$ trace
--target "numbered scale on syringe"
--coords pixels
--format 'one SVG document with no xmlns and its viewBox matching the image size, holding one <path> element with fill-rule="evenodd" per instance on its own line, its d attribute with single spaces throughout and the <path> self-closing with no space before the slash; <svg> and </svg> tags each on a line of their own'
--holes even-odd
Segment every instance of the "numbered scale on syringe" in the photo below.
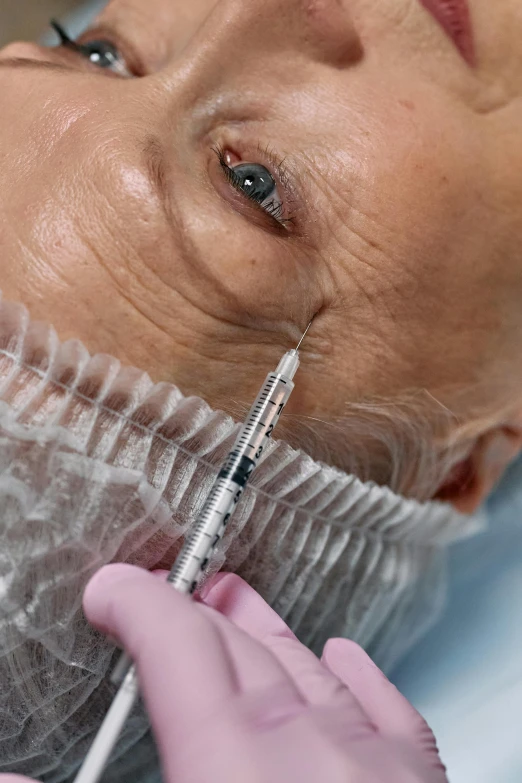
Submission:
<svg viewBox="0 0 522 783">
<path fill-rule="evenodd" d="M 238 437 L 221 470 L 201 513 L 168 578 L 169 581 L 184 592 L 194 593 L 207 566 L 212 553 L 222 537 L 232 513 L 242 494 L 243 490 L 259 460 L 294 387 L 292 379 L 293 374 L 283 375 L 280 369 L 283 359 L 276 372 L 269 374 L 240 431 Z"/>
<path fill-rule="evenodd" d="M 297 348 L 289 351 L 282 358 L 275 372 L 268 375 L 262 388 L 214 485 L 210 494 L 167 579 L 179 592 L 194 593 L 212 553 L 219 540 L 251 474 L 261 456 L 285 405 L 294 387 L 293 379 L 299 366 L 299 347 L 310 327 L 310 323 Z M 124 654 L 117 665 L 114 680 L 122 683 L 101 726 L 76 778 L 74 783 L 98 783 L 138 695 L 138 682 L 136 670 L 128 656 Z"/>
</svg>

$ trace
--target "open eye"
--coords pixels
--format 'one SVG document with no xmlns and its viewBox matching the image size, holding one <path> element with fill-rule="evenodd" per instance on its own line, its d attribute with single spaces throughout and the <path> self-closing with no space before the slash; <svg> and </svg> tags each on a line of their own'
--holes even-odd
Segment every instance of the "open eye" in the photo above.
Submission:
<svg viewBox="0 0 522 783">
<path fill-rule="evenodd" d="M 99 68 L 109 71 L 123 77 L 129 78 L 134 75 L 128 66 L 118 48 L 112 41 L 101 37 L 90 41 L 89 40 L 79 41 L 73 40 L 59 23 L 52 19 L 50 23 L 60 39 L 60 45 L 70 50 Z"/>
<path fill-rule="evenodd" d="M 241 161 L 234 163 L 235 155 L 220 148 L 214 148 L 226 178 L 235 189 L 271 218 L 273 222 L 281 228 L 285 228 L 294 220 L 286 214 L 285 201 L 280 192 L 281 186 L 276 178 L 267 167 L 259 163 Z M 277 171 L 278 179 L 284 182 L 288 179 L 279 162 L 271 161 Z"/>
<path fill-rule="evenodd" d="M 123 59 L 116 46 L 109 41 L 100 39 L 91 41 L 86 43 L 78 44 L 78 53 L 100 68 L 111 70 L 119 75 L 132 76 L 126 67 Z"/>
<path fill-rule="evenodd" d="M 277 190 L 277 183 L 267 168 L 260 164 L 254 163 L 242 163 L 232 167 L 227 167 L 227 177 L 233 185 L 250 199 L 256 202 L 271 215 L 277 219 L 281 219 L 283 212 L 283 202 Z"/>
</svg>

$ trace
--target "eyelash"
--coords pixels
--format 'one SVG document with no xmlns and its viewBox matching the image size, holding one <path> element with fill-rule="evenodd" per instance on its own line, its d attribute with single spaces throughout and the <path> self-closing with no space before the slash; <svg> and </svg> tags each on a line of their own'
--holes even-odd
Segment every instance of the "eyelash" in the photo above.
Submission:
<svg viewBox="0 0 522 783">
<path fill-rule="evenodd" d="M 109 73 L 113 73 L 127 78 L 132 77 L 138 77 L 143 75 L 141 66 L 137 61 L 135 57 L 129 57 L 128 52 L 123 53 L 118 42 L 113 40 L 113 35 L 106 36 L 101 30 L 99 38 L 94 38 L 96 31 L 92 32 L 92 40 L 82 41 L 82 39 L 76 40 L 70 36 L 60 23 L 52 18 L 50 25 L 60 39 L 60 46 L 65 47 L 86 61 L 90 61 L 95 64 L 89 55 L 88 46 L 97 43 L 103 43 L 110 46 L 118 55 L 120 59 L 114 62 L 114 66 L 120 66 L 116 70 L 108 69 L 96 64 L 101 70 L 105 70 Z"/>
<path fill-rule="evenodd" d="M 234 168 L 228 165 L 225 148 L 218 145 L 212 148 L 216 154 L 225 177 L 232 186 L 257 209 L 270 219 L 276 228 L 289 230 L 289 226 L 294 225 L 296 219 L 291 215 L 283 217 L 285 210 L 283 203 L 271 201 L 267 204 L 261 203 L 254 195 L 247 193 L 241 185 L 240 177 L 235 173 Z M 291 178 L 284 164 L 284 160 L 280 160 L 269 147 L 263 148 L 259 146 L 257 151 L 261 158 L 267 161 L 277 175 L 276 186 L 279 182 L 281 187 L 285 190 L 285 202 L 292 201 L 289 195 L 292 191 Z M 86 57 L 83 51 L 84 45 L 71 38 L 65 30 L 56 20 L 52 19 L 50 25 L 58 35 L 62 45 L 74 51 L 81 57 Z M 108 38 L 101 36 L 100 40 L 114 47 L 115 51 L 120 54 L 119 46 Z"/>
<path fill-rule="evenodd" d="M 253 196 L 246 192 L 240 183 L 240 179 L 235 173 L 234 168 L 228 165 L 226 158 L 226 151 L 224 147 L 217 145 L 212 148 L 218 158 L 222 170 L 226 179 L 242 196 L 250 201 L 256 208 L 260 210 L 271 219 L 278 228 L 287 228 L 295 223 L 295 217 L 290 215 L 283 218 L 284 207 L 282 203 L 276 204 L 272 202 L 264 206 Z M 277 173 L 277 179 L 282 187 L 287 193 L 292 191 L 291 181 L 290 176 L 284 165 L 284 160 L 280 160 L 272 151 L 269 147 L 265 148 L 259 146 L 257 151 L 263 159 L 267 160 L 271 167 Z"/>
</svg>

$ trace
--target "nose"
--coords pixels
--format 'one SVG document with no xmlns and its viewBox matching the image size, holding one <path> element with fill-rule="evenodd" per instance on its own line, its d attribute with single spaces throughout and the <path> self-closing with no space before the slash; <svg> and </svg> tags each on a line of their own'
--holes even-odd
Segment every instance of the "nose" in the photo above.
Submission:
<svg viewBox="0 0 522 783">
<path fill-rule="evenodd" d="M 173 72 L 179 73 L 180 67 L 186 66 L 185 79 L 191 69 L 204 69 L 206 79 L 212 72 L 222 80 L 233 73 L 241 71 L 243 79 L 255 70 L 259 72 L 261 65 L 270 69 L 273 62 L 289 61 L 301 67 L 307 62 L 321 63 L 338 69 L 351 66 L 363 56 L 363 47 L 351 13 L 349 0 L 219 0 L 212 4 L 204 22 L 176 61 L 171 63 Z"/>
<path fill-rule="evenodd" d="M 361 42 L 348 7 L 348 0 L 223 0 L 214 10 L 223 12 L 223 21 L 228 27 L 229 34 L 233 35 L 240 34 L 249 47 L 259 45 L 293 50 L 294 54 L 298 54 L 337 67 L 350 64 L 361 56 Z"/>
<path fill-rule="evenodd" d="M 346 0 L 292 0 L 280 2 L 272 0 L 266 4 L 273 7 L 273 14 L 278 15 L 285 12 L 289 12 L 288 22 L 292 27 L 285 23 L 284 18 L 280 20 L 281 32 L 287 36 L 289 29 L 297 33 L 295 43 L 302 52 L 306 50 L 315 60 L 337 67 L 348 66 L 359 60 L 363 52 L 360 38 Z"/>
</svg>

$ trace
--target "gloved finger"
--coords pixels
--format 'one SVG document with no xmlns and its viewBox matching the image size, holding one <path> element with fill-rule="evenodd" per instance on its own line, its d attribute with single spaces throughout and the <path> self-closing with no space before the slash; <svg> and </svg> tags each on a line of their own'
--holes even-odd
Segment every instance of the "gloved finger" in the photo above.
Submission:
<svg viewBox="0 0 522 783">
<path fill-rule="evenodd" d="M 84 606 L 87 617 L 97 628 L 117 638 L 137 664 L 141 686 L 160 745 L 193 730 L 220 712 L 219 708 L 239 694 L 245 677 L 244 664 L 257 678 L 257 682 L 281 696 L 274 708 L 280 713 L 286 706 L 302 708 L 303 700 L 285 671 L 263 647 L 236 628 L 217 613 L 181 595 L 166 582 L 134 567 L 120 565 L 103 568 L 88 585 L 84 598 Z"/>
<path fill-rule="evenodd" d="M 187 725 L 194 726 L 202 718 L 236 693 L 237 684 L 234 666 L 220 632 L 196 611 L 189 597 L 180 594 L 164 581 L 136 567 L 125 565 L 112 565 L 101 569 L 88 584 L 84 596 L 84 611 L 89 621 L 101 631 L 117 639 L 137 664 L 142 692 L 151 710 L 151 719 L 159 733 L 171 730 L 174 737 Z"/>
<path fill-rule="evenodd" d="M 293 633 L 275 611 L 243 580 L 235 574 L 220 572 L 210 579 L 196 598 L 198 602 L 213 610 L 208 620 L 218 624 L 227 638 L 228 648 L 234 659 L 240 690 L 261 690 L 269 688 L 274 692 L 281 691 L 279 702 L 287 700 L 289 695 L 288 673 L 271 654 L 264 645 L 252 640 L 261 640 L 266 636 L 284 636 L 296 639 Z M 167 579 L 169 571 L 153 571 L 155 577 Z M 240 616 L 247 622 L 241 624 L 234 621 Z M 296 689 L 292 689 L 294 693 L 290 701 L 295 702 Z M 234 631 L 235 625 L 239 627 L 239 634 Z"/>
<path fill-rule="evenodd" d="M 265 636 L 279 636 L 293 639 L 297 639 L 290 629 L 274 610 L 263 600 L 259 594 L 237 575 L 225 572 L 221 572 L 208 582 L 200 593 L 200 598 L 204 603 L 217 611 L 254 638 L 262 642 Z"/>
<path fill-rule="evenodd" d="M 330 639 L 325 646 L 322 658 L 323 663 L 348 686 L 379 731 L 385 737 L 406 740 L 415 745 L 432 768 L 444 770 L 438 752 L 436 741 L 433 733 L 424 719 L 388 679 L 356 643 L 343 639 Z"/>
<path fill-rule="evenodd" d="M 232 655 L 240 690 L 261 690 L 268 687 L 276 689 L 283 687 L 288 678 L 286 670 L 282 668 L 275 657 L 270 654 L 264 646 L 253 639 L 260 638 L 266 634 L 278 634 L 294 636 L 290 630 L 277 614 L 237 575 L 221 572 L 210 579 L 196 599 L 203 611 L 203 606 L 212 610 L 208 617 L 209 621 L 217 625 L 226 637 L 229 651 Z M 248 627 L 238 633 L 234 625 L 234 613 L 239 609 L 244 616 L 249 618 Z M 153 571 L 154 577 L 166 579 L 169 571 Z"/>
<path fill-rule="evenodd" d="M 290 629 L 271 607 L 243 580 L 235 574 L 220 572 L 210 579 L 197 597 L 198 602 L 213 610 L 208 619 L 220 627 L 227 639 L 228 647 L 234 661 L 240 690 L 258 691 L 269 689 L 274 693 L 279 692 L 278 704 L 290 700 L 291 705 L 295 703 L 299 690 L 294 688 L 289 693 L 289 684 L 294 682 L 292 676 L 267 649 L 265 645 L 257 643 L 266 637 L 281 636 L 296 639 Z M 154 571 L 154 576 L 167 579 L 168 571 Z M 240 617 L 243 622 L 236 622 Z"/>
<path fill-rule="evenodd" d="M 209 618 L 221 628 L 226 636 L 230 651 L 236 663 L 238 678 L 244 691 L 260 691 L 268 687 L 283 688 L 288 698 L 288 684 L 292 683 L 294 694 L 302 705 L 307 701 L 301 697 L 299 689 L 295 687 L 292 672 L 287 671 L 263 643 L 266 638 L 273 636 L 289 637 L 295 641 L 295 636 L 277 614 L 249 585 L 236 575 L 220 572 L 206 584 L 199 597 L 203 611 L 210 612 Z"/>
<path fill-rule="evenodd" d="M 213 607 L 236 626 L 261 643 L 280 663 L 292 678 L 301 693 L 309 703 L 315 705 L 342 706 L 351 715 L 354 722 L 367 724 L 368 720 L 358 701 L 330 670 L 323 665 L 311 651 L 302 645 L 284 622 L 252 588 L 237 575 L 229 574 L 222 574 L 203 591 L 202 598 L 206 605 Z M 245 660 L 245 666 L 255 665 L 253 658 L 252 661 Z"/>
</svg>

